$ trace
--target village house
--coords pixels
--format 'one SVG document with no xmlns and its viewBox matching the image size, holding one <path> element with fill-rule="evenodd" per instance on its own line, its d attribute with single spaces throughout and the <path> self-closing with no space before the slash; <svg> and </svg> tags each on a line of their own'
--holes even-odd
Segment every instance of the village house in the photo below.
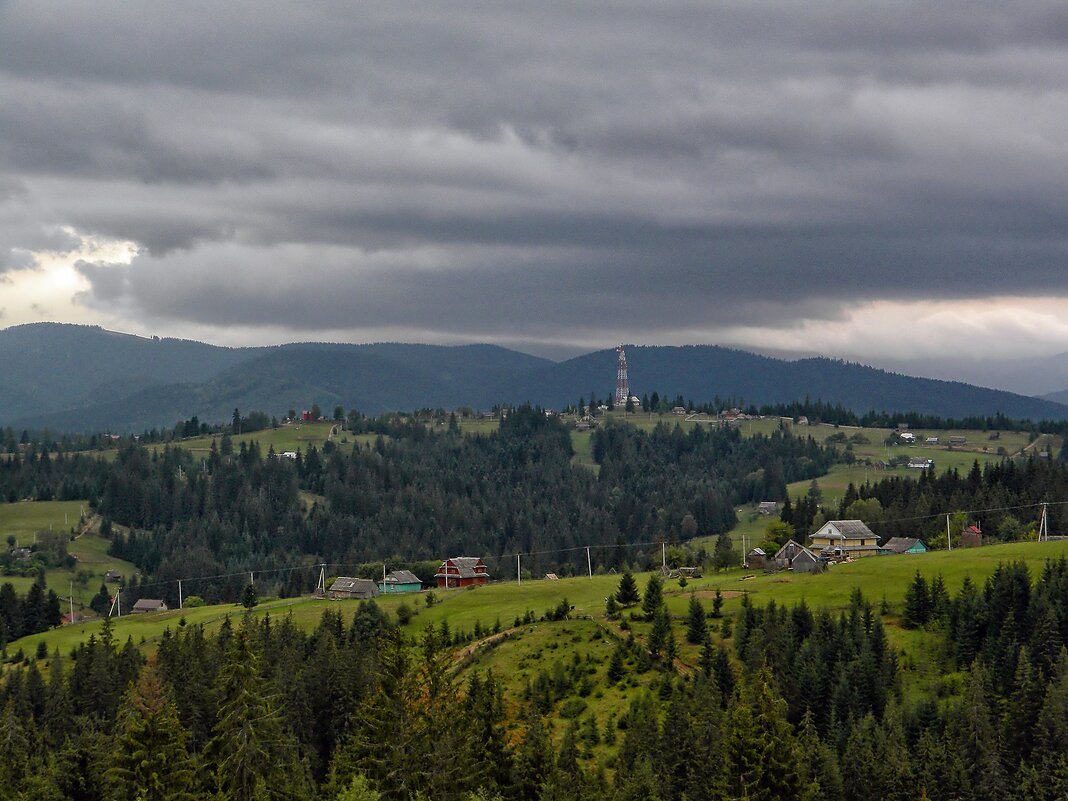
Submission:
<svg viewBox="0 0 1068 801">
<path fill-rule="evenodd" d="M 773 515 L 778 514 L 778 503 L 774 501 L 764 501 L 759 503 L 757 511 L 762 515 Z"/>
<path fill-rule="evenodd" d="M 334 599 L 359 598 L 364 599 L 376 597 L 379 593 L 378 585 L 373 580 L 348 577 L 338 577 L 331 586 L 329 592 L 329 598 Z"/>
<path fill-rule="evenodd" d="M 878 539 L 862 520 L 833 520 L 826 523 L 812 535 L 810 545 L 813 551 L 825 556 L 837 558 L 873 556 L 879 554 Z"/>
<path fill-rule="evenodd" d="M 444 561 L 439 567 L 434 577 L 437 581 L 437 586 L 444 589 L 484 585 L 488 580 L 488 574 L 487 569 L 482 559 L 478 557 L 453 557 Z"/>
<path fill-rule="evenodd" d="M 26 561 L 32 558 L 33 554 L 32 549 L 25 547 L 18 547 L 11 550 L 11 556 L 18 561 Z"/>
<path fill-rule="evenodd" d="M 118 571 L 112 570 L 108 570 L 105 574 L 104 578 L 105 582 L 118 582 L 122 580 L 122 575 Z"/>
<path fill-rule="evenodd" d="M 909 445 L 914 444 L 916 440 L 915 435 L 910 432 L 902 432 L 898 434 L 899 440 L 904 444 Z"/>
<path fill-rule="evenodd" d="M 672 408 L 671 413 L 675 415 L 679 415 L 681 416 L 686 415 L 687 411 L 685 407 L 681 406 L 676 406 Z"/>
<path fill-rule="evenodd" d="M 924 543 L 917 538 L 893 537 L 882 546 L 882 552 L 886 554 L 900 554 L 907 553 L 911 554 L 924 553 L 928 550 Z"/>
<path fill-rule="evenodd" d="M 168 611 L 168 607 L 164 601 L 160 599 L 139 599 L 132 607 L 131 613 L 136 614 Z"/>
<path fill-rule="evenodd" d="M 388 574 L 383 581 L 379 583 L 379 590 L 384 594 L 396 593 L 417 592 L 421 591 L 422 587 L 422 581 L 410 571 L 406 570 L 395 570 Z"/>
<path fill-rule="evenodd" d="M 933 460 L 925 457 L 914 456 L 909 458 L 907 465 L 908 468 L 921 469 L 925 469 L 930 467 L 934 464 Z"/>
<path fill-rule="evenodd" d="M 927 437 L 925 441 L 927 445 L 939 445 L 939 437 L 934 436 L 932 437 Z"/>
<path fill-rule="evenodd" d="M 952 446 L 960 446 L 965 445 L 967 441 L 966 437 L 960 436 L 951 436 L 949 439 L 949 444 Z"/>
</svg>

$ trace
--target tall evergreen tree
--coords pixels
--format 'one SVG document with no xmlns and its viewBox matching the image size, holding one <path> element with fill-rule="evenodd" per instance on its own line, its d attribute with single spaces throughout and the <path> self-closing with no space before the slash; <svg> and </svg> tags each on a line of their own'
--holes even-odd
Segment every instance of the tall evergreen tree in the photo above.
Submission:
<svg viewBox="0 0 1068 801">
<path fill-rule="evenodd" d="M 251 647 L 249 627 L 245 625 L 232 636 L 224 663 L 219 672 L 215 690 L 218 701 L 218 720 L 213 729 L 213 736 L 207 747 L 207 755 L 213 767 L 215 784 L 231 801 L 254 801 L 284 799 L 303 784 L 303 773 L 296 760 L 292 742 L 284 728 L 282 719 L 259 668 L 260 659 Z"/>
<path fill-rule="evenodd" d="M 902 618 L 902 625 L 908 628 L 917 628 L 927 623 L 930 613 L 930 600 L 927 582 L 917 569 L 913 580 L 906 591 L 904 612 Z"/>
<path fill-rule="evenodd" d="M 634 576 L 628 569 L 624 569 L 615 596 L 619 604 L 625 607 L 632 606 L 638 603 L 641 599 Z"/>
<path fill-rule="evenodd" d="M 649 578 L 642 599 L 642 610 L 647 620 L 653 620 L 663 603 L 663 584 L 659 574 L 653 573 Z"/>
<path fill-rule="evenodd" d="M 115 801 L 193 801 L 194 764 L 185 747 L 186 733 L 179 721 L 176 706 L 165 689 L 154 665 L 143 670 L 137 684 L 128 691 L 120 706 L 114 736 L 116 746 L 112 754 L 112 765 L 107 774 Z"/>
<path fill-rule="evenodd" d="M 705 641 L 708 635 L 706 616 L 703 607 L 695 595 L 691 593 L 688 610 L 686 636 L 687 642 L 697 645 Z"/>
</svg>

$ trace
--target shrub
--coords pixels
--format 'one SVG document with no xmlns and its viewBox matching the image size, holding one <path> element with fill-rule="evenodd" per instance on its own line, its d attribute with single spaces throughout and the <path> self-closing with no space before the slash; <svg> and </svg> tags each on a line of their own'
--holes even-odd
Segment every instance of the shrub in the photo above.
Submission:
<svg viewBox="0 0 1068 801">
<path fill-rule="evenodd" d="M 565 719 L 573 719 L 578 717 L 586 711 L 587 707 L 587 703 L 580 698 L 572 698 L 564 702 L 560 708 L 560 716 Z"/>
</svg>

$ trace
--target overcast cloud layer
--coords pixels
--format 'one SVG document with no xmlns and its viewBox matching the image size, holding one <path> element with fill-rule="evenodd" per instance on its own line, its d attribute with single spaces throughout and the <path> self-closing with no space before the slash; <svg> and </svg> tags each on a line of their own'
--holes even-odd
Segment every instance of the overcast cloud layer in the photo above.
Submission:
<svg viewBox="0 0 1068 801">
<path fill-rule="evenodd" d="M 138 330 L 243 342 L 301 338 L 493 341 L 532 346 L 724 340 L 875 356 L 926 346 L 938 354 L 996 346 L 1001 353 L 1068 350 L 1068 327 L 1021 323 L 1014 311 L 1038 297 L 1053 321 L 1068 309 L 1068 14 L 1065 3 L 563 3 L 544 0 L 509 4 L 97 2 L 86 4 L 0 1 L 0 325 L 62 315 Z M 971 320 L 964 342 L 898 334 L 919 303 Z M 77 264 L 54 282 L 55 305 L 25 289 L 56 258 Z M 133 260 L 107 261 L 132 242 Z"/>
</svg>

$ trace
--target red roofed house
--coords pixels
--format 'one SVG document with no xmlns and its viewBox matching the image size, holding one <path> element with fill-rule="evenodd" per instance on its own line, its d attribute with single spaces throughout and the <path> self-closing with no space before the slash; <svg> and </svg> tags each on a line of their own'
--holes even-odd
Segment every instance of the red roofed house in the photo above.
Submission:
<svg viewBox="0 0 1068 801">
<path fill-rule="evenodd" d="M 457 588 L 470 586 L 483 585 L 488 582 L 488 574 L 487 569 L 482 559 L 477 557 L 454 557 L 444 561 L 438 569 L 434 576 L 439 588 Z"/>
<path fill-rule="evenodd" d="M 982 538 L 981 529 L 975 525 L 971 525 L 966 527 L 962 533 L 960 541 L 961 547 L 969 548 L 972 547 L 980 547 L 982 544 Z"/>
</svg>

